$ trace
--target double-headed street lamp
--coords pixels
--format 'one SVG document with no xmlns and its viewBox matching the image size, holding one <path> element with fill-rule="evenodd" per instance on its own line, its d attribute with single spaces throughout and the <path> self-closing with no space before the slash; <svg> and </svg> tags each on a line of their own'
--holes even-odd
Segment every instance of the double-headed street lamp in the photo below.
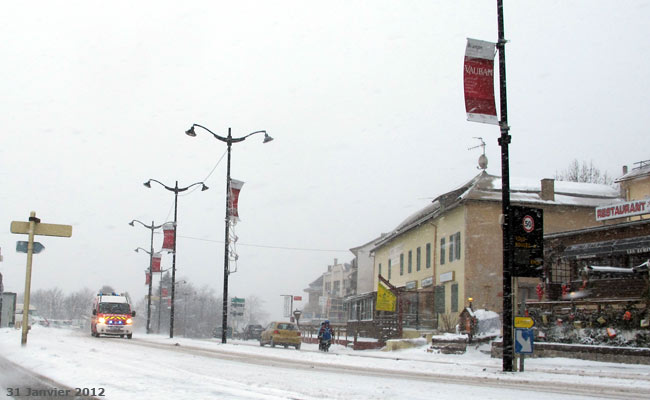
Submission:
<svg viewBox="0 0 650 400">
<path fill-rule="evenodd" d="M 178 181 L 176 181 L 174 187 L 170 187 L 155 179 L 151 179 L 143 184 L 146 188 L 151 188 L 151 182 L 156 182 L 168 190 L 174 192 L 175 196 L 174 209 L 174 233 L 173 254 L 172 269 L 171 302 L 170 325 L 170 338 L 173 338 L 174 316 L 174 307 L 175 285 L 175 269 L 177 232 L 177 205 L 178 193 L 183 192 L 196 185 L 202 185 L 202 192 L 209 188 L 202 182 L 197 182 L 183 188 L 178 188 Z"/>
<path fill-rule="evenodd" d="M 222 323 L 222 343 L 226 343 L 227 323 L 228 291 L 229 263 L 229 248 L 230 242 L 229 238 L 231 201 L 230 198 L 230 178 L 231 150 L 232 144 L 244 141 L 248 137 L 258 133 L 264 133 L 264 138 L 263 143 L 271 142 L 273 138 L 269 136 L 265 130 L 256 131 L 242 137 L 237 138 L 233 138 L 231 134 L 231 128 L 228 128 L 228 137 L 223 137 L 216 134 L 207 128 L 198 124 L 193 124 L 192 127 L 185 132 L 188 136 L 196 137 L 195 127 L 199 127 L 210 133 L 217 139 L 227 144 L 227 166 L 226 189 L 226 203 L 224 253 L 224 277 Z"/>
<path fill-rule="evenodd" d="M 141 249 L 150 255 L 149 276 L 150 276 L 149 283 L 148 293 L 147 310 L 147 319 L 146 332 L 148 335 L 151 331 L 150 327 L 151 313 L 151 300 L 152 292 L 153 270 L 152 272 L 153 264 L 153 257 L 154 253 L 153 248 L 153 240 L 154 230 L 164 226 L 162 225 L 155 226 L 153 220 L 150 226 L 138 220 L 133 219 L 129 224 L 131 226 L 135 226 L 135 222 L 139 223 L 146 228 L 151 230 L 150 251 L 140 248 L 138 248 L 134 251 L 138 252 Z"/>
</svg>

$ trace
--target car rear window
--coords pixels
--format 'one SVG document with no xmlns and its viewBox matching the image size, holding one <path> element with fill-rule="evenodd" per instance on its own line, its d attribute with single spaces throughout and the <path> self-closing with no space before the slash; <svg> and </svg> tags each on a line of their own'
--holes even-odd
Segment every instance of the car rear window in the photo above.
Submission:
<svg viewBox="0 0 650 400">
<path fill-rule="evenodd" d="M 278 324 L 278 329 L 285 330 L 297 330 L 296 326 L 294 324 L 286 323 L 282 323 Z"/>
</svg>

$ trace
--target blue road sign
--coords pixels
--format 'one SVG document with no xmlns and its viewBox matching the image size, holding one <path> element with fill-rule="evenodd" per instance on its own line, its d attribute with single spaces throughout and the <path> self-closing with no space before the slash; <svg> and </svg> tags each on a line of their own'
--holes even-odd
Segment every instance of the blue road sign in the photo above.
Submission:
<svg viewBox="0 0 650 400">
<path fill-rule="evenodd" d="M 16 251 L 18 252 L 27 253 L 28 251 L 28 242 L 26 241 L 17 241 L 16 244 Z M 33 242 L 33 253 L 36 254 L 40 253 L 45 247 L 39 242 Z"/>
<path fill-rule="evenodd" d="M 520 328 L 515 328 L 515 354 L 532 354 L 534 345 L 534 334 L 532 329 Z"/>
</svg>

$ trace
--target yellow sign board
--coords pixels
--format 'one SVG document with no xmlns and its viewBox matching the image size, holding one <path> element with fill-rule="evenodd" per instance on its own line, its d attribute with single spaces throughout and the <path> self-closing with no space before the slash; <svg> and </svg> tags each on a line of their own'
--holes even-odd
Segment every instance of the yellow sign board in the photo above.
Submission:
<svg viewBox="0 0 650 400">
<path fill-rule="evenodd" d="M 376 310 L 381 311 L 390 311 L 394 312 L 396 304 L 396 297 L 391 291 L 386 288 L 380 283 L 378 283 L 377 297 L 376 306 Z"/>
<path fill-rule="evenodd" d="M 528 317 L 515 317 L 514 320 L 514 324 L 515 328 L 532 328 L 534 325 L 534 321 L 532 318 Z"/>
<path fill-rule="evenodd" d="M 71 237 L 72 233 L 72 226 L 70 225 L 51 224 L 43 223 L 36 223 L 34 226 L 34 235 L 38 235 L 62 237 Z M 12 221 L 10 227 L 11 233 L 18 234 L 28 234 L 30 222 L 18 221 Z"/>
</svg>

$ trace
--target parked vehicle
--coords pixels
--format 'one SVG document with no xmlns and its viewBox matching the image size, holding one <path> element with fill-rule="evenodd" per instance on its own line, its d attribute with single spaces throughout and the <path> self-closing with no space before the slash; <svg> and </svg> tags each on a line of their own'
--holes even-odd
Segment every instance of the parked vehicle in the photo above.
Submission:
<svg viewBox="0 0 650 400">
<path fill-rule="evenodd" d="M 268 343 L 272 348 L 280 344 L 286 348 L 292 346 L 299 350 L 301 346 L 301 333 L 295 324 L 286 322 L 275 321 L 270 323 L 261 334 L 260 341 L 260 347 Z"/>
<path fill-rule="evenodd" d="M 96 297 L 93 302 L 91 325 L 91 335 L 97 337 L 102 334 L 112 336 L 116 336 L 132 338 L 133 322 L 132 317 L 135 317 L 136 312 L 131 310 L 131 306 L 126 296 L 114 292 L 109 294 L 99 293 Z"/>
<path fill-rule="evenodd" d="M 223 334 L 223 329 L 220 325 L 213 330 L 213 337 L 216 338 L 221 339 Z M 233 330 L 231 326 L 227 326 L 226 338 L 231 339 L 233 335 Z"/>
<path fill-rule="evenodd" d="M 259 340 L 261 336 L 261 334 L 264 329 L 261 325 L 257 324 L 250 324 L 245 327 L 243 334 L 243 338 L 244 340 L 255 339 Z"/>
</svg>

